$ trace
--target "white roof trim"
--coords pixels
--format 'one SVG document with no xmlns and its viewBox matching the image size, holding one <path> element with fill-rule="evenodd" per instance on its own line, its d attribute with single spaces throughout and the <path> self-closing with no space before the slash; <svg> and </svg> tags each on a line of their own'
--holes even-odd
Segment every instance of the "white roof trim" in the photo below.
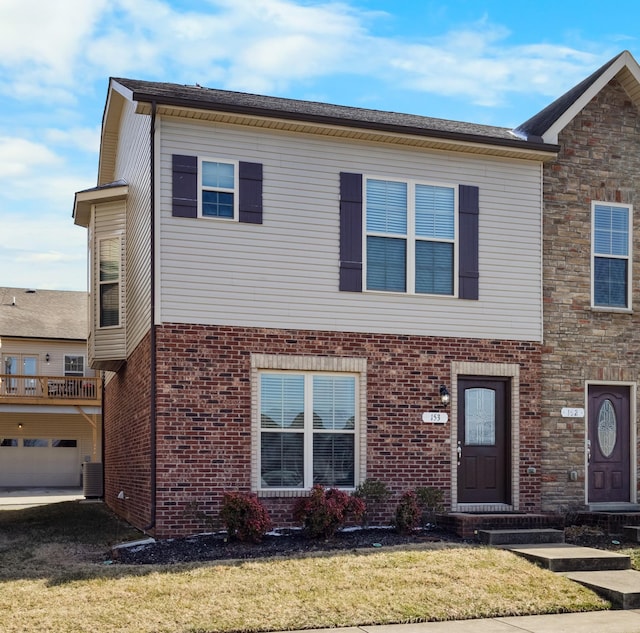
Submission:
<svg viewBox="0 0 640 633">
<path fill-rule="evenodd" d="M 542 137 L 545 143 L 554 144 L 558 144 L 558 137 L 560 133 L 577 115 L 604 87 L 626 67 L 636 81 L 640 86 L 640 67 L 634 58 L 628 51 L 624 51 L 615 61 L 574 103 L 544 134 Z"/>
</svg>

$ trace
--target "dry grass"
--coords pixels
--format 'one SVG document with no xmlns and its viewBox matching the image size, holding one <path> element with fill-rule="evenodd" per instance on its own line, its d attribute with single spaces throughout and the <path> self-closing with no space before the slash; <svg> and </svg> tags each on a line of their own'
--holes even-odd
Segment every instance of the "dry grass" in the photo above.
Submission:
<svg viewBox="0 0 640 633">
<path fill-rule="evenodd" d="M 116 530 L 120 538 L 127 535 L 99 506 L 77 506 L 59 509 L 52 521 L 60 521 L 65 511 L 73 513 L 73 520 L 47 530 L 43 515 L 20 530 L 18 521 L 7 518 L 16 512 L 0 512 L 0 608 L 3 632 L 110 633 L 199 633 L 237 631 L 264 631 L 482 617 L 602 609 L 609 605 L 591 592 L 561 577 L 532 565 L 506 551 L 477 547 L 428 550 L 418 548 L 245 562 L 141 567 L 102 564 L 100 555 Z M 82 538 L 82 514 L 87 508 L 92 515 L 93 538 Z M 95 518 L 102 516 L 106 526 L 97 539 Z"/>
</svg>

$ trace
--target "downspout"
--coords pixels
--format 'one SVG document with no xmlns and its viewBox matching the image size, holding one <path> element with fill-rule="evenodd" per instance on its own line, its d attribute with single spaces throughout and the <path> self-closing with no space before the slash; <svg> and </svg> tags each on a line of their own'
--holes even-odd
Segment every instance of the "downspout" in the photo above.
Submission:
<svg viewBox="0 0 640 633">
<path fill-rule="evenodd" d="M 156 176 L 155 171 L 155 154 L 156 146 L 155 141 L 157 104 L 155 100 L 151 102 L 150 143 L 150 204 L 151 208 L 150 221 L 150 299 L 151 303 L 150 310 L 150 399 L 150 483 L 151 505 L 150 509 L 151 519 L 149 524 L 142 529 L 146 532 L 154 528 L 156 524 L 157 504 L 156 491 L 157 481 L 156 398 L 156 340 L 155 317 L 155 197 Z"/>
</svg>

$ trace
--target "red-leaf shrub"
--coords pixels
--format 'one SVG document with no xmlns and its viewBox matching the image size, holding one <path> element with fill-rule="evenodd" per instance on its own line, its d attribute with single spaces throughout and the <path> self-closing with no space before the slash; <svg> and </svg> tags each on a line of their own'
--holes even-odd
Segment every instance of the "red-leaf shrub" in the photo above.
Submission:
<svg viewBox="0 0 640 633">
<path fill-rule="evenodd" d="M 220 514 L 220 520 L 225 527 L 230 537 L 235 538 L 241 541 L 260 542 L 264 536 L 273 526 L 267 510 L 254 493 L 228 492 L 224 494 Z"/>
<path fill-rule="evenodd" d="M 356 521 L 360 520 L 366 509 L 365 503 L 361 499 L 334 488 L 325 489 L 322 485 L 315 485 L 308 497 L 298 499 L 294 506 L 293 512 L 295 520 L 301 523 L 311 538 L 328 538 L 335 534 L 338 529 L 344 525 L 349 517 Z"/>
<path fill-rule="evenodd" d="M 416 493 L 413 490 L 403 493 L 397 506 L 395 514 L 395 528 L 398 533 L 403 534 L 409 534 L 420 524 L 422 513 Z"/>
</svg>

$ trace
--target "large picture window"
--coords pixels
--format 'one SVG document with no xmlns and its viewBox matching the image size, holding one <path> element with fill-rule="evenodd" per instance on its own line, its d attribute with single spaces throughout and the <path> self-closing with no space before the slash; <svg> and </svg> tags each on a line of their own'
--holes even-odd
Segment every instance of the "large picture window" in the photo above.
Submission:
<svg viewBox="0 0 640 633">
<path fill-rule="evenodd" d="M 594 307 L 621 308 L 631 308 L 630 282 L 631 274 L 630 242 L 631 232 L 632 208 L 628 205 L 594 202 L 592 206 L 592 269 L 593 303 Z"/>
<path fill-rule="evenodd" d="M 366 290 L 448 295 L 455 295 L 455 269 L 457 188 L 427 184 L 410 181 L 398 181 L 367 178 L 365 189 L 366 229 Z"/>
<path fill-rule="evenodd" d="M 261 488 L 289 488 L 310 489 L 315 483 L 326 486 L 351 488 L 356 485 L 356 462 L 357 402 L 358 376 L 308 372 L 261 372 L 259 376 L 260 450 L 259 465 Z"/>
</svg>

